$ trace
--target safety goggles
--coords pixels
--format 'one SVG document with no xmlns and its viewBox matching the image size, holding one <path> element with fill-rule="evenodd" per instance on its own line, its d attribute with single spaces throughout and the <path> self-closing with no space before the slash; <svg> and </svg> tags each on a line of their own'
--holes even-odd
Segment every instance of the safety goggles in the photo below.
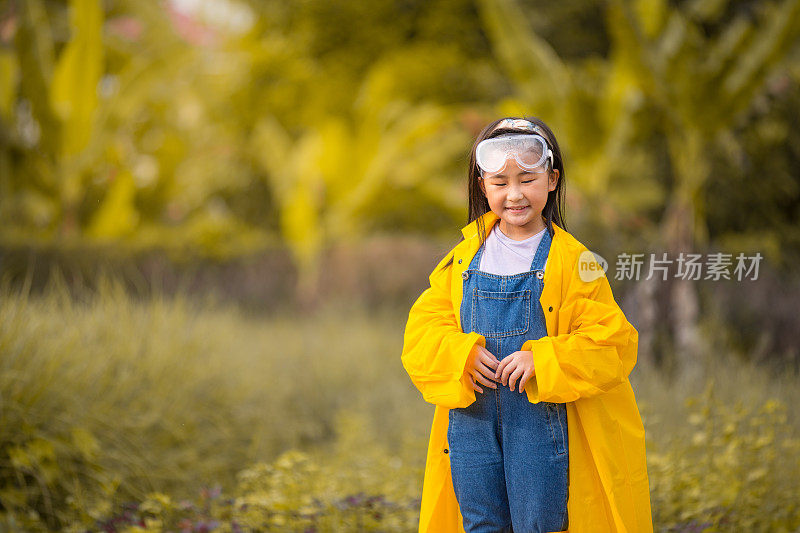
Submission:
<svg viewBox="0 0 800 533">
<path fill-rule="evenodd" d="M 500 171 L 505 165 L 508 157 L 513 156 L 519 166 L 526 170 L 536 172 L 545 172 L 547 168 L 546 161 L 550 161 L 550 168 L 553 168 L 553 155 L 545 139 L 537 134 L 505 134 L 500 136 L 481 141 L 476 148 L 476 161 L 482 176 L 484 172 L 492 173 Z"/>
</svg>

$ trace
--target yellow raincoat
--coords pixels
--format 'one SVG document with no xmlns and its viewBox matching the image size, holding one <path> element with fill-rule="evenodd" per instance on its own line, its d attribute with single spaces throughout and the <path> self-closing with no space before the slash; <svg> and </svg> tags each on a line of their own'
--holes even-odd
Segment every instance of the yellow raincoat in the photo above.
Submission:
<svg viewBox="0 0 800 533">
<path fill-rule="evenodd" d="M 605 275 L 587 283 L 581 279 L 577 266 L 580 254 L 588 249 L 556 223 L 544 275 L 544 286 L 540 299 L 546 320 L 547 337 L 525 341 L 519 350 L 532 350 L 536 372 L 524 388 L 530 402 L 566 402 L 569 434 L 569 488 L 568 509 L 570 533 L 653 532 L 643 426 L 628 377 L 637 360 L 638 334 L 616 303 Z M 426 402 L 436 405 L 429 442 L 421 503 L 419 532 L 464 533 L 461 515 L 452 485 L 447 438 L 449 408 L 466 407 L 476 400 L 465 369 L 469 354 L 476 342 L 485 347 L 485 337 L 475 332 L 463 332 L 460 321 L 463 282 L 461 277 L 480 245 L 477 220 L 462 229 L 465 238 L 448 253 L 429 277 L 430 285 L 412 305 L 405 331 L 401 362 Z M 482 216 L 487 234 L 500 217 L 490 211 Z M 453 265 L 441 270 L 452 256 Z"/>
</svg>

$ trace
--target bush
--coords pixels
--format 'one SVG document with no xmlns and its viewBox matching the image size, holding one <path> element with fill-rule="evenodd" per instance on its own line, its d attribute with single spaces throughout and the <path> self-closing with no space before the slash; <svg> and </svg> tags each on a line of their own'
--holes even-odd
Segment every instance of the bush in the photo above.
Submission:
<svg viewBox="0 0 800 533">
<path fill-rule="evenodd" d="M 182 297 L 133 298 L 115 283 L 99 283 L 98 291 L 70 296 L 62 286 L 53 285 L 38 297 L 0 287 L 0 530 L 127 531 L 144 530 L 416 531 L 432 406 L 423 402 L 399 361 L 405 316 L 331 307 L 306 315 L 248 315 L 234 307 Z M 656 370 L 640 364 L 631 375 L 645 425 L 654 522 L 658 531 L 796 531 L 800 526 L 800 512 L 795 501 L 800 479 L 800 413 L 787 407 L 800 401 L 797 375 L 774 376 L 725 352 L 708 361 L 715 374 L 705 385 L 666 382 Z"/>
</svg>

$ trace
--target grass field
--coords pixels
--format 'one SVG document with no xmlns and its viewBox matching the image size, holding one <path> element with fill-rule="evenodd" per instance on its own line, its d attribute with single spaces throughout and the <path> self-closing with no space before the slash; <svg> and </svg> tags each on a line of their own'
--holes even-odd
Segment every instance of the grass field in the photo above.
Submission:
<svg viewBox="0 0 800 533">
<path fill-rule="evenodd" d="M 0 287 L 0 530 L 135 530 L 416 531 L 424 462 L 433 406 L 423 402 L 400 363 L 405 313 L 330 305 L 306 316 L 249 315 L 230 305 L 184 297 L 135 299 L 114 282 L 106 282 L 95 292 L 72 295 L 58 282 L 36 297 Z M 639 365 L 631 376 L 646 428 L 654 520 L 657 531 L 797 531 L 800 525 L 797 497 L 800 479 L 800 379 L 796 376 L 774 376 L 722 351 L 709 363 L 715 372 L 698 383 L 667 383 L 653 370 Z"/>
</svg>

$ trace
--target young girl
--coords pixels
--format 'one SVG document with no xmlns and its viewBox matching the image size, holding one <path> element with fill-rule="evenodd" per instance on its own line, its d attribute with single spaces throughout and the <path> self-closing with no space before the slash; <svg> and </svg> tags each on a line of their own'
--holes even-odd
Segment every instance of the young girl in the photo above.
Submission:
<svg viewBox="0 0 800 533">
<path fill-rule="evenodd" d="M 525 533 L 567 531 L 573 533 L 652 532 L 652 526 L 643 427 L 628 376 L 637 360 L 638 334 L 614 301 L 606 276 L 588 249 L 563 228 L 564 169 L 560 149 L 552 131 L 540 119 L 514 117 L 491 122 L 478 136 L 471 152 L 468 176 L 469 224 L 462 229 L 463 238 L 440 262 L 429 277 L 430 285 L 411 307 L 405 333 L 401 362 L 425 400 L 436 405 L 426 463 L 419 528 L 420 532 L 506 532 Z"/>
</svg>

